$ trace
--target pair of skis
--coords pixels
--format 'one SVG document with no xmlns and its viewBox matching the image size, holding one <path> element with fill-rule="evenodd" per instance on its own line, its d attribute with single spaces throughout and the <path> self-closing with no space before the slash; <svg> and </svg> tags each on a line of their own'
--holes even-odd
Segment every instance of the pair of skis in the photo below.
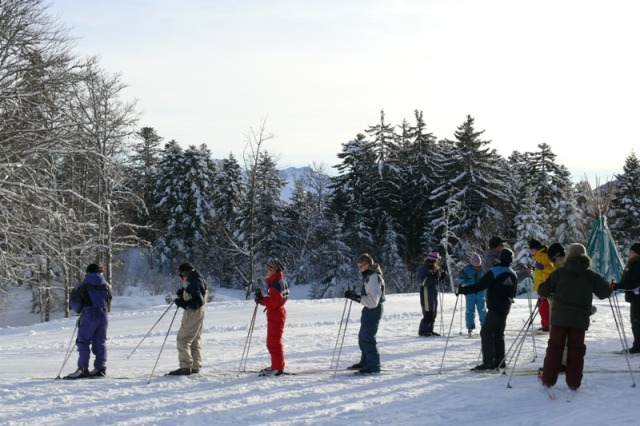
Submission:
<svg viewBox="0 0 640 426">
<path fill-rule="evenodd" d="M 551 387 L 549 387 L 543 384 L 544 385 L 542 385 L 550 400 L 556 400 L 557 396 L 555 390 Z M 577 392 L 577 390 L 571 389 L 569 389 L 565 399 L 567 403 L 568 402 L 572 402 Z"/>
</svg>

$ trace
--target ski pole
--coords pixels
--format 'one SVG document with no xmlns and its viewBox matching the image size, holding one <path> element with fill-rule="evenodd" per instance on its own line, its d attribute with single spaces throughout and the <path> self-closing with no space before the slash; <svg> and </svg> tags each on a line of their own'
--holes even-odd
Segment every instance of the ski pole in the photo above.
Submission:
<svg viewBox="0 0 640 426">
<path fill-rule="evenodd" d="M 628 351 L 628 346 L 626 337 L 626 333 L 624 327 L 623 320 L 616 292 L 612 306 L 611 304 L 611 299 L 609 299 L 612 310 L 612 314 L 614 315 L 614 319 L 617 319 L 616 324 L 618 326 L 618 320 L 620 325 L 617 329 L 622 345 L 624 351 Z"/>
<path fill-rule="evenodd" d="M 330 370 L 334 370 L 334 362 L 336 362 L 336 356 L 337 352 L 343 325 L 344 324 L 345 314 L 347 310 L 347 306 L 348 302 L 350 299 L 345 298 L 345 301 L 338 333 L 336 339 L 330 365 Z"/>
<path fill-rule="evenodd" d="M 72 351 L 72 347 L 76 333 L 78 329 L 80 320 L 82 316 L 82 314 L 81 313 L 75 324 L 75 325 L 69 344 L 63 363 L 59 372 L 55 379 L 61 379 L 61 374 L 70 356 Z"/>
<path fill-rule="evenodd" d="M 351 309 L 353 302 L 353 300 L 349 299 L 350 302 L 345 321 L 345 325 L 344 325 L 342 337 L 339 347 L 336 360 L 335 362 L 334 373 L 334 377 L 337 373 L 337 371 L 339 364 L 339 362 L 346 334 Z"/>
<path fill-rule="evenodd" d="M 152 376 L 155 371 L 157 365 L 162 352 L 169 334 L 178 311 L 178 307 L 176 304 L 176 310 L 170 324 L 159 352 L 159 353 L 153 368 L 148 378 L 148 380 L 147 384 L 149 384 Z"/>
<path fill-rule="evenodd" d="M 505 360 L 511 352 L 515 344 L 516 346 L 516 348 L 522 344 L 526 338 L 527 333 L 532 325 L 538 312 L 538 307 L 536 306 L 531 313 L 529 317 L 525 322 L 522 327 L 519 331 L 516 337 L 509 348 L 505 354 Z M 519 345 L 516 345 L 517 341 Z M 513 357 L 513 355 L 510 356 Z"/>
<path fill-rule="evenodd" d="M 437 374 L 441 374 L 442 369 L 450 337 L 454 319 L 455 319 L 455 314 L 459 298 L 459 295 L 456 294 L 456 300 L 454 306 L 451 320 L 449 329 L 445 343 L 444 349 L 441 362 L 440 367 Z"/>
<path fill-rule="evenodd" d="M 629 359 L 629 355 L 628 346 L 626 341 L 626 337 L 623 338 L 624 333 L 619 330 L 622 326 L 621 321 L 622 319 L 619 306 L 617 303 L 617 293 L 616 298 L 613 304 L 609 296 L 609 302 L 616 325 L 620 339 L 624 349 L 623 349 L 628 367 L 630 375 L 631 375 L 632 383 L 631 387 L 636 387 L 635 381 Z M 617 314 L 614 310 L 614 303 L 617 304 Z"/>
<path fill-rule="evenodd" d="M 164 316 L 169 310 L 175 302 L 173 300 L 172 302 L 164 312 L 153 325 L 137 345 L 132 351 L 132 352 L 128 354 L 126 358 L 129 359 L 130 357 L 138 348 L 151 332 Z"/>
<path fill-rule="evenodd" d="M 514 374 L 517 363 L 522 349 L 524 345 L 524 341 L 526 340 L 526 334 L 532 327 L 535 316 L 537 313 L 537 306 L 532 313 L 529 320 L 526 324 L 526 330 L 524 330 L 524 326 L 520 333 L 522 333 L 522 338 L 520 339 L 515 351 L 515 358 L 511 366 L 511 371 L 508 383 L 507 384 L 507 388 L 512 388 L 511 383 L 512 378 Z M 500 364 L 504 361 L 506 362 L 506 353 Z M 514 342 L 518 341 L 520 334 L 519 334 Z M 502 374 L 506 374 L 506 367 L 505 369 Z"/>
<path fill-rule="evenodd" d="M 248 332 L 247 336 L 241 357 L 240 364 L 238 370 L 238 374 L 241 372 L 246 371 L 246 366 L 248 359 L 249 351 L 253 333 L 254 329 L 257 312 L 259 304 L 256 302 L 255 306 L 250 323 L 248 327 Z"/>
</svg>

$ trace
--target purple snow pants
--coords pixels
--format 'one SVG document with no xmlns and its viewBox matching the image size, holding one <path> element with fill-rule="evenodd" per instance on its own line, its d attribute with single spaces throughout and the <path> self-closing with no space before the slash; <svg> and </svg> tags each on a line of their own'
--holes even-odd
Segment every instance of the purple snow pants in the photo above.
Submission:
<svg viewBox="0 0 640 426">
<path fill-rule="evenodd" d="M 95 356 L 94 368 L 99 369 L 106 368 L 107 355 L 106 342 L 108 323 L 107 309 L 98 307 L 88 307 L 83 309 L 78 330 L 78 336 L 76 340 L 77 348 L 79 354 L 77 368 L 88 368 L 91 350 Z"/>
</svg>

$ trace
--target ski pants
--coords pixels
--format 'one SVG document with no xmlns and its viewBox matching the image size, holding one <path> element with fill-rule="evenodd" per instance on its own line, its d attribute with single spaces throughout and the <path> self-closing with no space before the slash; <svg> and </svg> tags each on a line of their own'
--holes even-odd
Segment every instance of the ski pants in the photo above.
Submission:
<svg viewBox="0 0 640 426">
<path fill-rule="evenodd" d="M 183 313 L 181 325 L 177 335 L 177 343 L 178 357 L 180 368 L 200 369 L 202 364 L 201 345 L 201 335 L 204 318 L 204 306 L 196 310 L 185 309 Z"/>
<path fill-rule="evenodd" d="M 438 293 L 436 287 L 420 286 L 420 297 L 421 309 L 423 314 L 423 318 L 420 323 L 419 328 L 419 335 L 428 335 L 433 332 L 435 321 L 437 317 L 438 299 Z"/>
<path fill-rule="evenodd" d="M 632 332 L 634 340 L 633 344 L 631 348 L 636 351 L 640 351 L 640 295 L 636 295 L 631 299 L 630 306 L 630 319 Z"/>
<path fill-rule="evenodd" d="M 78 333 L 76 341 L 77 348 L 79 355 L 77 364 L 78 368 L 89 368 L 90 353 L 93 352 L 95 357 L 94 362 L 94 368 L 99 369 L 106 368 L 107 354 L 106 344 L 108 323 L 108 312 L 107 308 L 95 307 L 85 307 L 82 311 L 78 328 Z"/>
<path fill-rule="evenodd" d="M 366 307 L 362 309 L 360 329 L 358 336 L 358 342 L 361 352 L 360 364 L 364 366 L 371 372 L 379 372 L 381 367 L 380 360 L 380 356 L 377 347 L 376 337 L 383 310 L 383 304 L 379 303 L 377 307 L 371 309 Z"/>
<path fill-rule="evenodd" d="M 465 295 L 466 306 L 465 315 L 465 320 L 467 329 L 471 330 L 475 329 L 475 312 L 477 311 L 479 319 L 480 325 L 483 324 L 486 316 L 485 297 L 484 290 L 479 292 Z"/>
<path fill-rule="evenodd" d="M 272 370 L 284 370 L 285 366 L 285 362 L 284 349 L 282 340 L 286 319 L 286 310 L 283 305 L 281 308 L 271 310 L 267 310 L 267 336 L 266 340 L 267 348 L 271 356 L 271 366 Z"/>
<path fill-rule="evenodd" d="M 494 312 L 496 311 L 489 310 L 486 316 L 480 332 L 483 363 L 487 364 L 495 360 L 501 363 L 505 356 L 505 350 L 504 331 L 506 327 L 507 314 L 501 314 Z"/>
<path fill-rule="evenodd" d="M 566 341 L 567 349 L 566 382 L 569 387 L 575 389 L 580 387 L 583 374 L 584 358 L 586 352 L 585 337 L 585 330 L 573 327 L 559 326 L 555 325 L 551 327 L 546 354 L 543 365 L 542 383 L 552 386 L 556 384 L 561 365 L 564 348 Z"/>
<path fill-rule="evenodd" d="M 550 325 L 550 315 L 549 300 L 546 298 L 539 298 L 538 300 L 539 316 L 540 314 L 541 326 L 544 328 L 548 328 Z"/>
</svg>

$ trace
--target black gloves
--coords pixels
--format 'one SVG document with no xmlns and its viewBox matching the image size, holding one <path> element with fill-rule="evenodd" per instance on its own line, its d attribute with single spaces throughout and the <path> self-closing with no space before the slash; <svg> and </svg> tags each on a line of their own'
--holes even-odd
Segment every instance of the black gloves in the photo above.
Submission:
<svg viewBox="0 0 640 426">
<path fill-rule="evenodd" d="M 264 297 L 260 289 L 257 289 L 255 293 L 254 300 L 256 304 L 261 304 L 262 301 Z"/>
<path fill-rule="evenodd" d="M 182 299 L 183 298 L 176 298 L 174 301 L 175 305 L 179 307 L 185 309 L 187 308 L 187 302 Z"/>
<path fill-rule="evenodd" d="M 182 298 L 184 290 L 185 289 L 181 287 L 181 288 L 178 289 L 176 293 L 179 298 Z"/>
<path fill-rule="evenodd" d="M 351 290 L 346 290 L 344 296 L 345 297 L 351 300 L 355 301 L 359 303 L 361 300 L 361 298 L 355 291 Z"/>
<path fill-rule="evenodd" d="M 456 292 L 456 296 L 461 295 L 465 295 L 466 293 L 463 286 L 458 286 Z"/>
</svg>

